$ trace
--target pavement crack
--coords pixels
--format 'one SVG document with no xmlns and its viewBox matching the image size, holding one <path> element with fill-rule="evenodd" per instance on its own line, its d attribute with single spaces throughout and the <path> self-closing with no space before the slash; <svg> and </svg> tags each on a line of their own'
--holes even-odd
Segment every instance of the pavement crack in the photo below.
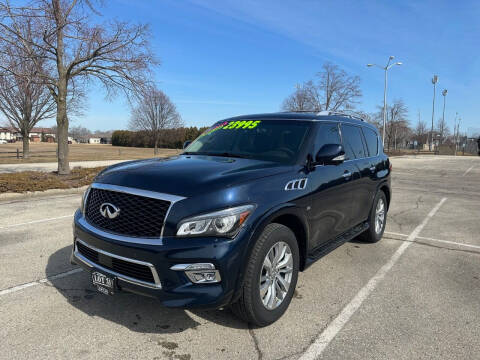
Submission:
<svg viewBox="0 0 480 360">
<path fill-rule="evenodd" d="M 257 356 L 258 360 L 262 360 L 263 358 L 263 354 L 259 346 L 259 342 L 257 337 L 253 329 L 249 323 L 248 331 L 254 343 L 255 348 L 257 353 Z"/>
</svg>

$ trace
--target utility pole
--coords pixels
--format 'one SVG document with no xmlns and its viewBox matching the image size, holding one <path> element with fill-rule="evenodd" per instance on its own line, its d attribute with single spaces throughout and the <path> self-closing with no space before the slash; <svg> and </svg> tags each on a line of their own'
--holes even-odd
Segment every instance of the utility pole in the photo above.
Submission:
<svg viewBox="0 0 480 360">
<path fill-rule="evenodd" d="M 433 145 L 433 138 L 434 122 L 434 118 L 435 102 L 436 88 L 436 84 L 438 81 L 438 76 L 436 75 L 434 75 L 431 81 L 432 81 L 433 87 L 433 99 L 432 112 L 432 116 L 431 131 L 429 151 L 432 151 Z"/>
<path fill-rule="evenodd" d="M 459 131 L 460 127 L 461 119 L 459 116 L 458 120 L 457 129 L 457 135 L 455 145 L 455 155 L 457 152 L 457 148 L 459 140 Z"/>
<path fill-rule="evenodd" d="M 456 135 L 457 137 L 456 133 L 458 112 L 456 112 L 454 122 L 454 136 L 455 148 L 455 152 L 454 156 L 457 156 L 457 146 Z"/>
<path fill-rule="evenodd" d="M 448 92 L 447 88 L 442 91 L 443 99 L 444 99 L 443 104 L 443 109 L 442 122 L 442 126 L 445 126 L 445 110 L 446 100 L 446 96 Z M 442 134 L 442 138 L 440 140 L 442 144 L 443 142 L 443 132 Z"/>
<path fill-rule="evenodd" d="M 395 58 L 394 56 L 390 56 L 388 61 L 385 67 L 377 65 L 378 64 L 367 64 L 368 67 L 376 66 L 383 70 L 384 70 L 384 96 L 383 117 L 383 129 L 382 144 L 384 147 L 385 141 L 386 126 L 387 112 L 387 74 L 389 69 L 395 65 L 402 65 L 402 62 L 398 62 L 391 64 L 391 61 Z"/>
</svg>

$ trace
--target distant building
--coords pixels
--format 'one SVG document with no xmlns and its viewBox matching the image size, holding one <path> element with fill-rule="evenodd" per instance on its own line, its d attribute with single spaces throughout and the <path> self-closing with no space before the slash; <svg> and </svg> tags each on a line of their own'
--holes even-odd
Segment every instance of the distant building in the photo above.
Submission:
<svg viewBox="0 0 480 360">
<path fill-rule="evenodd" d="M 53 138 L 53 143 L 56 137 L 56 133 L 50 128 L 33 127 L 29 133 L 29 138 L 31 142 L 38 142 L 43 141 L 48 142 L 52 142 L 52 140 L 48 140 L 49 138 Z M 14 138 L 18 141 L 21 141 L 23 138 L 22 134 L 18 131 L 15 130 L 13 133 Z"/>
<path fill-rule="evenodd" d="M 91 144 L 99 144 L 101 143 L 101 139 L 99 138 L 89 138 L 88 143 Z"/>
<path fill-rule="evenodd" d="M 3 127 L 0 127 L 0 140 L 12 141 L 15 139 L 13 131 L 11 129 Z"/>
</svg>

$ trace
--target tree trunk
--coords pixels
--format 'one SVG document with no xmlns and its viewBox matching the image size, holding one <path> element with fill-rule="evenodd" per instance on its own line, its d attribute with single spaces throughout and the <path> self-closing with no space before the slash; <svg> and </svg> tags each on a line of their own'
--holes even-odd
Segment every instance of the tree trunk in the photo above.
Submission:
<svg viewBox="0 0 480 360">
<path fill-rule="evenodd" d="M 57 29 L 56 33 L 57 43 L 56 55 L 58 76 L 56 101 L 57 109 L 56 119 L 57 123 L 57 138 L 58 174 L 61 175 L 68 175 L 70 172 L 68 152 L 69 152 L 68 143 L 68 129 L 69 127 L 67 113 L 67 95 L 68 77 L 67 70 L 63 64 L 65 52 L 64 45 L 64 27 L 66 26 L 61 9 L 60 0 L 53 0 L 52 2 Z"/>
<path fill-rule="evenodd" d="M 154 144 L 154 155 L 157 155 L 158 153 L 158 146 L 159 138 L 158 140 L 158 135 L 159 134 L 155 135 Z"/>
<path fill-rule="evenodd" d="M 68 122 L 66 101 L 67 85 L 66 87 L 66 80 L 63 85 L 59 86 L 57 101 L 57 129 L 58 163 L 58 175 L 66 175 L 70 173 L 69 161 L 68 134 L 69 123 Z"/>
<path fill-rule="evenodd" d="M 27 159 L 30 157 L 29 150 L 29 142 L 28 131 L 25 135 L 25 133 L 22 133 L 23 141 L 23 159 Z"/>
<path fill-rule="evenodd" d="M 397 150 L 397 129 L 395 129 L 394 145 L 394 150 Z"/>
</svg>

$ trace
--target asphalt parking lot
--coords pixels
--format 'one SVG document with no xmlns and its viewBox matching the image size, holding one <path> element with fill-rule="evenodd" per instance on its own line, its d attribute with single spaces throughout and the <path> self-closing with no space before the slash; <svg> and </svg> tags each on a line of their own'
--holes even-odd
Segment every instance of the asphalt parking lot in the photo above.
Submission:
<svg viewBox="0 0 480 360">
<path fill-rule="evenodd" d="M 266 328 L 252 329 L 234 317 L 229 310 L 191 311 L 166 309 L 154 300 L 127 293 L 109 297 L 93 291 L 88 274 L 69 264 L 72 240 L 71 217 L 80 200 L 79 194 L 0 202 L 0 358 L 11 359 L 61 358 L 113 359 L 118 358 L 167 359 L 421 359 L 479 359 L 480 348 L 480 157 L 412 157 L 393 158 L 393 197 L 384 238 L 377 245 L 352 241 L 337 249 L 300 274 L 296 293 L 288 311 L 278 322 Z"/>
</svg>

